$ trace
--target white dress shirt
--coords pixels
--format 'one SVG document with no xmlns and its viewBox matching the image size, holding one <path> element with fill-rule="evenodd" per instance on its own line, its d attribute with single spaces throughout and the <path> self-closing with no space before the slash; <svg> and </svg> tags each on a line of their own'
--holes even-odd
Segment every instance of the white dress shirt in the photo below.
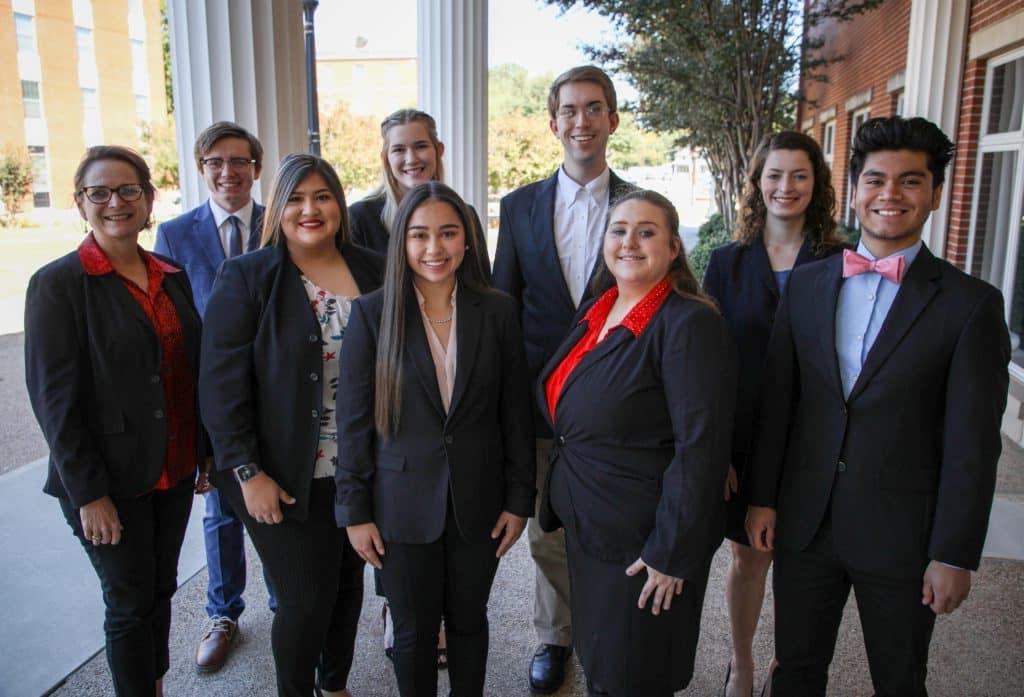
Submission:
<svg viewBox="0 0 1024 697">
<path fill-rule="evenodd" d="M 553 222 L 555 242 L 560 264 L 574 305 L 578 308 L 601 248 L 606 216 L 608 211 L 610 172 L 607 166 L 600 175 L 582 186 L 567 175 L 561 166 L 558 170 Z"/>
<path fill-rule="evenodd" d="M 240 209 L 233 213 L 227 212 L 211 199 L 208 202 L 215 221 L 225 257 L 230 255 L 230 239 L 232 228 L 231 224 L 228 220 L 231 215 L 238 217 L 243 253 L 253 250 L 248 247 L 248 241 L 254 205 L 254 201 L 250 198 L 249 202 Z"/>
</svg>

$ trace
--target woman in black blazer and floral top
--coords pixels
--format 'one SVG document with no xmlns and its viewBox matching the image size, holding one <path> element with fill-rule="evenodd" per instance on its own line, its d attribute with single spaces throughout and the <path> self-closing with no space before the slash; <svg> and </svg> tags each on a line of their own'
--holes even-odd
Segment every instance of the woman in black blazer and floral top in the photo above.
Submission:
<svg viewBox="0 0 1024 697">
<path fill-rule="evenodd" d="M 337 388 L 338 357 L 353 299 L 381 284 L 382 258 L 350 243 L 343 190 L 334 170 L 326 161 L 312 155 L 293 154 L 282 160 L 265 214 L 261 250 L 227 260 L 222 266 L 207 305 L 200 396 L 216 459 L 215 482 L 247 528 L 279 599 L 271 636 L 280 696 L 310 697 L 315 682 L 324 695 L 344 696 L 362 598 L 362 563 L 334 522 L 334 469 L 338 458 L 332 408 Z"/>
<path fill-rule="evenodd" d="M 752 643 L 763 601 L 765 582 L 772 555 L 750 548 L 744 528 L 747 503 L 739 484 L 757 417 L 757 406 L 768 341 L 777 306 L 792 268 L 833 254 L 843 249 L 833 217 L 836 202 L 829 169 L 816 141 L 803 134 L 789 131 L 767 136 L 756 151 L 749 170 L 734 243 L 713 251 L 704 280 L 705 291 L 717 301 L 737 346 L 740 369 L 730 471 L 724 493 L 728 506 L 727 536 L 732 542 L 732 559 L 727 578 L 727 595 L 732 631 L 733 650 L 725 681 L 726 697 L 748 697 L 753 687 Z"/>
<path fill-rule="evenodd" d="M 533 426 L 528 374 L 515 302 L 508 296 L 485 286 L 481 260 L 482 251 L 472 233 L 468 208 L 450 188 L 435 182 L 415 187 L 404 197 L 390 241 L 385 288 L 356 301 L 343 351 L 338 407 L 339 456 L 336 515 L 358 553 L 381 571 L 382 585 L 394 618 L 393 663 L 402 697 L 426 697 L 437 694 L 436 629 L 443 615 L 446 624 L 451 693 L 463 697 L 483 695 L 488 644 L 487 600 L 499 559 L 519 537 L 535 504 Z"/>
</svg>

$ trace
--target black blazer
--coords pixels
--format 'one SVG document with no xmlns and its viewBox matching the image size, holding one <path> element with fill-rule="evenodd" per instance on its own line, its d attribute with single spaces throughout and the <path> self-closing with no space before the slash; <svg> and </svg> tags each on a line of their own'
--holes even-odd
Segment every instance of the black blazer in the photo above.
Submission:
<svg viewBox="0 0 1024 697">
<path fill-rule="evenodd" d="M 222 264 L 207 306 L 199 390 L 204 420 L 212 442 L 216 466 L 213 481 L 239 511 L 245 508 L 232 468 L 251 462 L 257 464 L 297 501 L 293 506 L 281 506 L 286 519 L 306 520 L 323 408 L 321 328 L 311 309 L 301 278 L 284 245 L 277 245 L 229 259 Z M 362 294 L 380 286 L 384 262 L 378 254 L 347 244 L 341 252 Z"/>
<path fill-rule="evenodd" d="M 50 449 L 48 472 L 43 491 L 80 507 L 102 497 L 130 498 L 151 490 L 158 481 L 165 462 L 167 434 L 165 394 L 160 380 L 161 346 L 151 321 L 114 272 L 103 275 L 87 275 L 76 250 L 42 267 L 32 277 L 27 288 L 25 316 L 25 350 L 26 380 L 31 404 Z M 194 378 L 199 370 L 200 322 L 186 273 L 181 272 L 164 275 L 164 289 L 176 308 Z M 196 464 L 203 462 L 206 439 L 197 418 Z"/>
<path fill-rule="evenodd" d="M 841 255 L 794 270 L 780 305 L 769 347 L 759 429 L 745 480 L 753 505 L 777 508 L 776 545 L 800 551 L 811 542 L 831 504 L 834 544 L 846 563 L 855 569 L 891 577 L 919 577 L 930 559 L 969 569 L 977 569 L 987 527 L 1001 445 L 1000 426 L 1007 395 L 1009 343 L 1001 293 L 990 285 L 961 272 L 923 247 L 906 273 L 897 296 L 848 399 L 844 399 L 835 346 L 836 308 L 843 275 Z"/>
<path fill-rule="evenodd" d="M 537 388 L 538 403 L 555 433 L 552 467 L 543 495 L 540 523 L 549 532 L 564 524 L 589 556 L 626 565 L 641 557 L 658 571 L 682 578 L 700 578 L 724 536 L 725 508 L 721 490 L 727 474 L 735 393 L 736 361 L 732 339 L 720 314 L 702 303 L 671 293 L 641 335 L 635 338 L 627 328 L 617 328 L 583 358 L 565 382 L 552 423 L 545 395 L 545 381 L 586 332 L 589 323 L 584 319 L 575 327 L 541 373 Z M 567 500 L 573 515 L 560 520 L 555 516 L 550 501 L 560 495 Z M 564 491 L 552 492 L 552 481 L 564 481 Z"/>
<path fill-rule="evenodd" d="M 385 202 L 384 195 L 366 197 L 351 205 L 348 210 L 352 239 L 355 244 L 387 256 L 389 233 L 382 220 L 382 214 Z M 476 232 L 485 278 L 491 279 L 491 267 L 486 239 L 485 229 L 482 225 L 478 214 L 474 207 L 467 204 L 476 227 Z"/>
<path fill-rule="evenodd" d="M 406 340 L 401 369 L 400 432 L 387 442 L 379 438 L 374 427 L 374 369 L 384 297 L 382 291 L 360 298 L 354 305 L 341 353 L 337 411 L 339 464 L 336 470 L 336 520 L 342 526 L 375 522 L 385 540 L 409 544 L 431 543 L 442 536 L 450 497 L 459 531 L 469 543 L 486 543 L 502 510 L 527 518 L 533 514 L 535 499 L 535 466 L 530 391 L 515 304 L 505 294 L 493 290 L 475 291 L 460 283 L 456 299 L 457 370 L 451 405 L 446 417 L 417 299 L 411 289 L 406 300 Z"/>
<path fill-rule="evenodd" d="M 519 188 L 501 199 L 499 229 L 492 281 L 493 286 L 508 293 L 519 302 L 530 376 L 535 379 L 570 330 L 577 308 L 573 302 L 560 265 L 553 226 L 558 171 L 548 178 Z M 613 200 L 636 187 L 610 172 L 609 201 Z M 536 411 L 537 436 L 550 437 L 549 426 L 542 413 Z M 579 304 L 584 305 L 591 297 L 589 281 Z M 591 278 L 599 263 L 599 259 L 591 273 Z"/>
<path fill-rule="evenodd" d="M 758 400 L 770 332 L 779 300 L 779 290 L 765 246 L 761 240 L 749 245 L 733 242 L 712 251 L 704 279 L 704 289 L 716 300 L 736 343 L 739 362 L 738 390 L 733 435 L 734 464 L 748 452 L 756 421 Z M 814 250 L 811 240 L 805 238 L 794 264 L 794 268 L 841 251 L 844 247 L 838 246 L 819 252 Z"/>
</svg>

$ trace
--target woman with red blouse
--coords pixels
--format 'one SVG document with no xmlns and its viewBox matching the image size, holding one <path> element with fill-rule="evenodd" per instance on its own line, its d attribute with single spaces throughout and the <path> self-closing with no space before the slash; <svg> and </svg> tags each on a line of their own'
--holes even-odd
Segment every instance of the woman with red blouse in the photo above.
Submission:
<svg viewBox="0 0 1024 697">
<path fill-rule="evenodd" d="M 83 546 L 101 581 L 105 606 L 106 654 L 117 696 L 162 695 L 162 678 L 169 666 L 170 600 L 176 589 L 178 558 L 191 508 L 197 464 L 203 460 L 205 439 L 196 408 L 200 323 L 186 274 L 169 260 L 147 252 L 138 246 L 139 231 L 149 226 L 155 190 L 146 163 L 136 152 L 117 146 L 94 146 L 87 151 L 74 176 L 75 202 L 92 229 L 77 250 L 39 269 L 29 282 L 26 300 L 25 333 L 26 377 L 31 404 L 51 451 L 45 492 L 56 497 L 70 527 Z"/>
<path fill-rule="evenodd" d="M 565 526 L 575 647 L 587 677 L 589 694 L 619 697 L 666 697 L 690 683 L 704 594 L 711 558 L 724 536 L 724 507 L 720 493 L 727 473 L 736 373 L 734 345 L 715 306 L 704 296 L 687 263 L 678 230 L 678 217 L 669 200 L 652 191 L 633 191 L 613 203 L 603 245 L 603 264 L 594 279 L 595 301 L 580 308 L 580 320 L 540 376 L 540 399 L 554 431 L 552 466 L 540 512 L 542 528 L 549 531 Z"/>
</svg>

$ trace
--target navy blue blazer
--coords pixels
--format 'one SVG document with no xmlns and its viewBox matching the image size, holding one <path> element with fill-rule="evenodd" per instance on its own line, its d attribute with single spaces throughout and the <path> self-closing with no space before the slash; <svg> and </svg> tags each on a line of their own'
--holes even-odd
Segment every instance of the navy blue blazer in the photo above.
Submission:
<svg viewBox="0 0 1024 697">
<path fill-rule="evenodd" d="M 283 244 L 231 258 L 222 265 L 209 300 L 203 335 L 203 360 L 199 382 L 200 404 L 215 456 L 214 482 L 236 510 L 246 510 L 232 468 L 248 463 L 256 463 L 297 501 L 294 505 L 281 505 L 286 518 L 306 520 L 323 408 L 321 328 L 313 313 L 298 270 Z M 383 260 L 377 253 L 347 244 L 341 252 L 362 293 L 379 288 L 383 274 Z"/>
<path fill-rule="evenodd" d="M 857 570 L 889 577 L 919 578 L 930 559 L 967 569 L 977 569 L 985 537 L 1001 445 L 1000 427 L 1007 396 L 1010 349 L 1002 296 L 997 289 L 936 258 L 924 246 L 908 269 L 893 304 L 848 399 L 844 397 L 835 344 L 836 305 L 843 280 L 841 255 L 795 269 L 781 301 L 769 345 L 758 431 L 744 481 L 752 504 L 777 509 L 776 546 L 800 551 L 809 545 L 826 515 L 831 515 L 833 541 L 844 562 Z"/>
<path fill-rule="evenodd" d="M 577 311 L 569 292 L 559 259 L 554 230 L 554 210 L 558 171 L 550 177 L 519 188 L 501 199 L 499 232 L 491 284 L 519 301 L 527 360 L 531 377 L 535 379 L 570 330 Z M 609 201 L 613 200 L 635 187 L 611 172 L 609 186 Z M 550 437 L 550 428 L 538 410 L 535 415 L 538 437 Z M 581 300 L 581 305 L 591 298 L 589 281 Z"/>
<path fill-rule="evenodd" d="M 537 403 L 555 433 L 551 470 L 544 488 L 539 523 L 548 532 L 564 524 L 589 556 L 626 566 L 640 558 L 660 572 L 687 579 L 705 578 L 709 560 L 724 539 L 725 507 L 722 491 L 728 469 L 736 374 L 735 349 L 720 314 L 701 302 L 670 293 L 639 338 L 623 327 L 616 328 L 582 358 L 563 385 L 553 421 L 546 402 L 545 381 L 589 329 L 585 318 L 572 330 L 545 367 L 537 384 Z"/>
<path fill-rule="evenodd" d="M 389 233 L 381 218 L 385 202 L 384 195 L 364 198 L 348 207 L 349 219 L 353 243 L 374 251 L 386 257 L 389 238 Z M 478 248 L 482 250 L 481 258 L 485 278 L 491 279 L 491 267 L 486 240 L 485 230 L 474 207 L 468 206 L 475 223 L 478 243 Z"/>
<path fill-rule="evenodd" d="M 744 456 L 748 453 L 757 417 L 757 406 L 769 337 L 780 295 L 765 246 L 761 240 L 749 245 L 733 242 L 712 251 L 704 279 L 704 290 L 715 299 L 736 343 L 739 361 L 739 373 L 735 420 L 733 432 L 733 461 L 737 468 L 742 468 Z M 841 251 L 844 247 L 840 245 L 824 250 L 816 250 L 809 239 L 804 240 L 794 264 L 794 268 Z"/>
<path fill-rule="evenodd" d="M 470 543 L 486 543 L 502 510 L 524 517 L 533 515 L 535 500 L 535 461 L 530 389 L 515 303 L 505 294 L 492 290 L 475 291 L 460 283 L 456 300 L 457 367 L 451 405 L 446 415 L 419 307 L 411 288 L 406 299 L 405 345 L 401 366 L 401 399 L 399 432 L 386 442 L 378 436 L 374 425 L 375 367 L 384 297 L 382 290 L 356 300 L 341 352 L 337 410 L 339 464 L 336 470 L 336 521 L 341 526 L 375 522 L 385 541 L 419 545 L 436 541 L 443 532 L 450 499 L 459 532 Z"/>
<path fill-rule="evenodd" d="M 208 202 L 158 226 L 154 251 L 174 260 L 185 269 L 192 286 L 195 304 L 201 317 L 205 315 L 206 306 L 218 268 L 225 259 L 225 255 L 212 211 Z M 246 248 L 252 250 L 258 249 L 265 207 L 254 202 L 249 235 Z"/>
<path fill-rule="evenodd" d="M 76 250 L 40 268 L 28 283 L 25 312 L 25 365 L 27 386 L 32 407 L 50 450 L 48 472 L 43 491 L 80 507 L 102 497 L 129 498 L 151 491 L 160 478 L 166 455 L 167 429 L 165 395 L 160 379 L 161 351 L 159 339 L 149 318 L 115 273 L 87 275 Z M 175 307 L 183 333 L 186 354 L 196 378 L 199 370 L 200 322 L 187 276 L 181 272 L 164 274 L 164 288 Z M 197 418 L 196 464 L 204 461 L 206 438 Z"/>
</svg>

